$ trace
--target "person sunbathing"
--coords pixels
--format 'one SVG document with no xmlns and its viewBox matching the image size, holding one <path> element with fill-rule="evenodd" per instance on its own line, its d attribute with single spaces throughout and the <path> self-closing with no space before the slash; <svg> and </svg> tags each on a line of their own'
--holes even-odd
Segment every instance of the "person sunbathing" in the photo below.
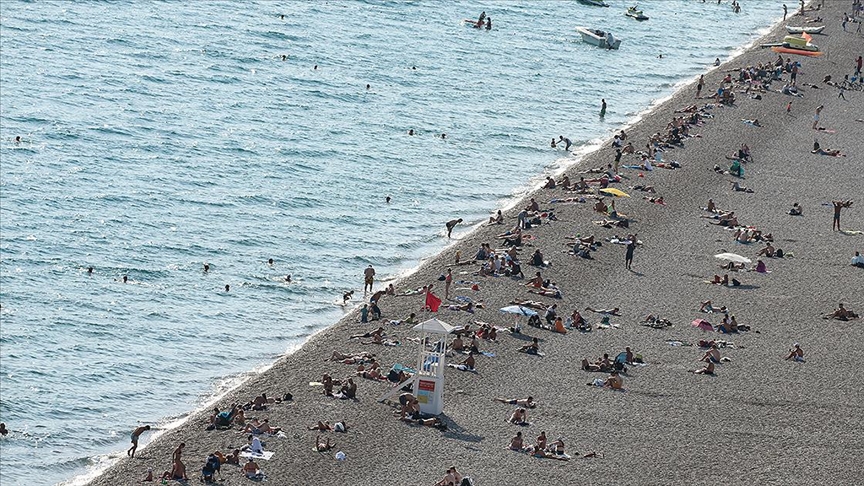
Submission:
<svg viewBox="0 0 864 486">
<path fill-rule="evenodd" d="M 795 343 L 790 351 L 789 355 L 785 357 L 785 360 L 791 360 L 799 362 L 804 362 L 804 353 L 799 344 Z"/>
<path fill-rule="evenodd" d="M 541 272 L 536 272 L 535 277 L 534 277 L 528 281 L 525 285 L 531 287 L 538 288 L 542 288 L 544 282 L 541 276 Z"/>
<path fill-rule="evenodd" d="M 382 374 L 379 368 L 374 368 L 367 371 L 366 369 L 356 371 L 356 375 L 366 379 L 378 380 L 383 381 L 387 381 L 389 377 L 382 375 Z"/>
<path fill-rule="evenodd" d="M 509 449 L 517 451 L 522 451 L 524 448 L 524 444 L 521 431 L 518 431 L 514 437 L 510 441 L 508 447 Z"/>
<path fill-rule="evenodd" d="M 316 437 L 315 443 L 315 447 L 318 452 L 327 452 L 334 448 L 336 444 L 330 442 L 329 435 L 323 442 L 320 435 Z"/>
<path fill-rule="evenodd" d="M 703 356 L 700 361 L 708 362 L 719 363 L 721 358 L 717 345 L 713 343 L 710 348 Z"/>
<path fill-rule="evenodd" d="M 256 479 L 254 480 L 262 479 L 264 475 L 259 466 L 254 460 L 250 457 L 247 462 L 244 466 L 242 470 L 245 476 L 249 479 Z"/>
<path fill-rule="evenodd" d="M 656 204 L 665 205 L 665 202 L 663 197 L 662 196 L 658 197 L 648 197 L 646 196 L 642 198 L 648 201 L 648 202 Z"/>
<path fill-rule="evenodd" d="M 510 399 L 497 397 L 492 399 L 494 401 L 506 404 L 512 405 L 516 405 L 527 408 L 534 408 L 538 405 L 531 395 L 526 398 L 522 399 Z"/>
<path fill-rule="evenodd" d="M 621 316 L 620 311 L 619 313 L 619 308 L 617 307 L 610 309 L 596 309 L 590 307 L 590 306 L 585 308 L 585 310 L 586 310 L 597 313 L 617 316 Z"/>
<path fill-rule="evenodd" d="M 508 422 L 513 424 L 520 425 L 528 425 L 527 418 L 527 413 L 526 409 L 522 408 L 517 408 L 511 415 L 508 420 Z"/>
<path fill-rule="evenodd" d="M 528 292 L 530 293 L 556 298 L 561 298 L 562 296 L 560 291 L 554 283 L 547 287 L 542 287 L 538 289 L 530 288 L 529 287 Z"/>
<path fill-rule="evenodd" d="M 162 480 L 166 480 L 188 481 L 188 477 L 186 475 L 186 469 L 184 464 L 179 460 L 175 460 L 172 466 L 171 470 L 164 472 L 161 478 Z"/>
<path fill-rule="evenodd" d="M 319 422 L 315 425 L 307 428 L 309 430 L 328 431 L 333 430 L 328 420 L 324 422 L 318 421 Z"/>
<path fill-rule="evenodd" d="M 831 313 L 824 316 L 824 318 L 829 319 L 835 319 L 845 321 L 852 319 L 857 319 L 858 315 L 854 312 L 845 308 L 843 303 L 838 304 L 838 308 Z"/>
<path fill-rule="evenodd" d="M 453 339 L 452 343 L 451 344 L 451 348 L 453 351 L 460 352 L 464 349 L 464 343 L 461 337 L 457 335 L 457 337 Z"/>
<path fill-rule="evenodd" d="M 617 371 L 612 371 L 610 375 L 604 382 L 604 387 L 608 387 L 614 390 L 623 390 L 623 380 Z"/>
<path fill-rule="evenodd" d="M 751 189 L 740 185 L 741 184 L 737 181 L 729 181 L 732 185 L 732 190 L 735 192 L 739 192 L 752 193 L 755 192 Z"/>
<path fill-rule="evenodd" d="M 536 355 L 539 354 L 539 341 L 537 337 L 532 338 L 532 343 L 524 346 L 520 347 L 518 351 L 524 353 Z"/>
<path fill-rule="evenodd" d="M 374 331 L 362 334 L 358 334 L 350 336 L 349 339 L 364 338 L 370 338 L 370 336 L 374 340 L 380 341 L 384 334 L 384 327 L 380 327 Z"/>
<path fill-rule="evenodd" d="M 442 431 L 447 431 L 447 427 L 438 416 L 433 418 L 424 419 L 422 418 L 418 418 L 409 420 L 419 425 L 435 428 Z"/>
<path fill-rule="evenodd" d="M 811 153 L 816 154 L 837 157 L 844 157 L 847 155 L 842 154 L 840 150 L 818 148 L 820 149 L 811 151 Z"/>
<path fill-rule="evenodd" d="M 774 257 L 776 251 L 772 244 L 770 242 L 766 242 L 766 246 L 757 253 L 757 257 L 758 256 Z"/>
<path fill-rule="evenodd" d="M 352 353 L 348 354 L 334 351 L 328 361 L 341 361 L 345 364 L 359 364 L 374 360 L 375 355 L 367 352 Z M 364 335 L 360 337 L 370 337 L 365 335 Z"/>
<path fill-rule="evenodd" d="M 476 361 L 472 352 L 469 352 L 468 358 L 463 361 L 459 364 L 448 363 L 447 366 L 458 369 L 462 371 L 475 371 Z"/>
<path fill-rule="evenodd" d="M 606 204 L 604 203 L 602 199 L 598 199 L 594 206 L 594 211 L 600 213 L 606 214 L 608 212 L 608 208 Z"/>
<path fill-rule="evenodd" d="M 592 372 L 600 372 L 601 370 L 600 366 L 599 365 L 590 363 L 587 358 L 586 358 L 582 360 L 581 365 L 581 369 L 585 371 Z"/>
<path fill-rule="evenodd" d="M 699 374 L 714 375 L 715 373 L 715 365 L 712 361 L 708 361 L 704 367 L 693 371 L 691 371 L 695 374 Z"/>
</svg>

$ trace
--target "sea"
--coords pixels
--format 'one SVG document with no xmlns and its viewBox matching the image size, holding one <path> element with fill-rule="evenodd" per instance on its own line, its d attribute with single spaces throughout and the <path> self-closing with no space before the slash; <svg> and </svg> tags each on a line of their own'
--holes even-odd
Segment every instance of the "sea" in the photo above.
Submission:
<svg viewBox="0 0 864 486">
<path fill-rule="evenodd" d="M 151 423 L 159 434 L 338 320 L 353 306 L 341 306 L 343 292 L 355 288 L 354 304 L 362 300 L 363 268 L 372 263 L 382 283 L 394 280 L 449 245 L 443 223 L 462 217 L 452 236 L 458 239 L 499 209 L 511 206 L 527 191 L 579 161 L 581 156 L 723 59 L 733 56 L 783 17 L 781 0 L 740 0 L 741 13 L 733 13 L 729 1 L 645 0 L 638 3 L 651 20 L 640 23 L 624 15 L 628 2 L 609 0 L 610 8 L 589 7 L 574 1 L 186 1 L 1 1 L 0 12 L 0 419 L 11 432 L 0 440 L 0 482 L 5 485 L 82 484 L 125 454 L 131 429 Z M 623 41 L 619 50 L 604 50 L 581 42 L 576 26 L 607 30 Z M 476 19 L 483 10 L 492 20 L 492 30 L 474 28 L 463 19 Z M 573 141 L 570 153 L 549 143 L 562 135 Z M 604 118 L 599 113 L 602 98 L 609 106 Z"/>
</svg>

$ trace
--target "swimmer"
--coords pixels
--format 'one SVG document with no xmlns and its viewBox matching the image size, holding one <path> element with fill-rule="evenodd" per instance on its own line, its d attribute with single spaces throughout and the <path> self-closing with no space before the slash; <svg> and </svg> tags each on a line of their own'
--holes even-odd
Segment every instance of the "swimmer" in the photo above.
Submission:
<svg viewBox="0 0 864 486">
<path fill-rule="evenodd" d="M 371 85 L 369 84 L 367 84 L 366 87 L 367 90 L 370 90 L 371 89 Z"/>
<path fill-rule="evenodd" d="M 9 431 L 8 430 L 6 427 L 5 423 L 0 423 L 0 435 L 5 436 L 7 435 Z"/>
<path fill-rule="evenodd" d="M 274 260 L 271 258 L 267 261 L 268 265 L 272 266 L 274 264 Z"/>
<path fill-rule="evenodd" d="M 226 284 L 224 288 L 226 293 L 230 291 L 230 285 Z"/>
<path fill-rule="evenodd" d="M 281 57 L 282 62 L 283 61 L 286 61 L 287 60 L 287 56 L 283 54 Z"/>
<path fill-rule="evenodd" d="M 205 273 L 209 272 L 210 267 L 209 264 L 205 263 L 203 266 L 203 270 Z"/>
<path fill-rule="evenodd" d="M 285 277 L 285 282 L 287 283 L 291 283 L 292 281 L 291 275 L 290 274 Z"/>
<path fill-rule="evenodd" d="M 408 134 L 409 136 L 413 136 L 414 135 L 414 131 L 413 129 L 409 129 Z"/>
<path fill-rule="evenodd" d="M 347 304 L 348 301 L 352 298 L 354 291 L 352 290 L 343 294 L 343 305 Z"/>
<path fill-rule="evenodd" d="M 385 199 L 386 204 L 390 204 L 391 200 L 391 197 L 390 196 L 386 196 Z"/>
<path fill-rule="evenodd" d="M 93 267 L 91 266 L 92 267 L 88 267 L 87 273 L 89 274 L 87 275 L 92 275 L 93 271 Z"/>
<path fill-rule="evenodd" d="M 122 279 L 122 280 L 124 284 L 128 282 L 128 276 L 124 275 Z"/>
<path fill-rule="evenodd" d="M 14 140 L 14 142 L 19 145 L 22 140 L 20 136 L 16 136 Z"/>
</svg>

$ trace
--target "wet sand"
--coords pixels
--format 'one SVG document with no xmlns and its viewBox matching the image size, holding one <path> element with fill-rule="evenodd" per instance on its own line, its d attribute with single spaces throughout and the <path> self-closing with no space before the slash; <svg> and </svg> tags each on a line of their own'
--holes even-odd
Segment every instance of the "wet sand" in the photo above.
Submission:
<svg viewBox="0 0 864 486">
<path fill-rule="evenodd" d="M 363 346 L 347 336 L 373 330 L 379 323 L 359 324 L 356 311 L 221 400 L 220 406 L 247 401 L 263 391 L 272 397 L 291 392 L 294 401 L 251 413 L 285 429 L 287 437 L 264 439 L 275 458 L 259 462 L 271 484 L 435 484 L 452 464 L 479 484 L 781 484 L 854 484 L 864 472 L 864 441 L 856 430 L 864 428 L 864 394 L 855 373 L 864 336 L 864 321 L 828 321 L 819 317 L 842 302 L 860 314 L 864 309 L 864 271 L 848 264 L 855 250 L 864 250 L 864 236 L 831 231 L 831 200 L 860 197 L 864 123 L 864 92 L 846 91 L 846 101 L 837 98 L 837 90 L 820 82 L 827 73 L 837 80 L 854 71 L 854 60 L 864 49 L 862 37 L 842 31 L 838 20 L 847 2 L 828 2 L 820 15 L 828 20 L 825 32 L 812 40 L 829 53 L 820 58 L 795 57 L 803 66 L 797 82 L 817 84 L 821 89 L 803 88 L 804 99 L 770 92 L 753 101 L 738 90 L 736 106 L 713 109 L 714 118 L 691 131 L 703 137 L 686 139 L 686 148 L 668 151 L 665 159 L 679 161 L 684 168 L 649 172 L 621 169 L 625 179 L 615 186 L 633 195 L 615 205 L 634 220 L 629 229 L 605 229 L 590 222 L 599 218 L 590 204 L 550 205 L 548 200 L 569 196 L 559 189 L 532 193 L 543 208 L 554 207 L 559 220 L 527 231 L 537 238 L 522 250 L 523 271 L 530 277 L 536 269 L 526 264 L 537 247 L 553 265 L 541 271 L 564 291 L 561 300 L 527 294 L 524 280 L 471 276 L 477 265 L 453 266 L 454 278 L 479 281 L 481 291 L 455 291 L 486 304 L 473 315 L 444 309 L 435 315 L 420 313 L 424 297 L 383 297 L 380 304 L 385 320 L 403 318 L 411 312 L 459 325 L 478 320 L 509 327 L 514 320 L 497 311 L 515 298 L 557 303 L 561 316 L 586 307 L 620 307 L 623 316 L 610 319 L 620 328 L 562 335 L 527 327 L 521 337 L 502 332 L 497 342 L 479 345 L 496 357 L 477 356 L 477 374 L 446 369 L 444 432 L 397 421 L 393 406 L 376 402 L 389 385 L 360 378 L 357 401 L 328 399 L 309 381 L 319 381 L 324 372 L 345 379 L 356 367 L 324 360 L 334 351 L 374 351 L 385 369 L 397 362 L 413 367 L 418 347 L 409 328 L 384 324 L 389 335 L 404 342 L 400 347 Z M 189 478 L 196 482 L 208 453 L 233 449 L 247 443 L 241 431 L 204 431 L 209 412 L 203 412 L 138 451 L 134 460 L 124 459 L 90 484 L 136 484 L 151 467 L 156 474 L 171 468 L 171 451 L 182 441 Z M 770 274 L 738 273 L 742 288 L 724 288 L 703 283 L 720 270 L 713 255 L 727 250 L 755 259 L 761 244 L 737 245 L 730 232 L 699 217 L 709 197 L 721 208 L 735 211 L 742 223 L 773 233 L 776 246 L 795 257 L 766 260 Z M 518 209 L 505 213 L 507 224 L 483 227 L 423 264 L 418 272 L 395 284 L 399 291 L 432 283 L 443 298 L 443 282 L 437 281 L 460 249 L 464 260 L 515 222 Z M 585 385 L 607 374 L 582 372 L 580 359 L 619 354 L 627 346 L 643 356 L 648 366 L 630 368 L 624 378 L 625 393 Z M 636 250 L 632 271 L 624 268 L 624 246 L 604 243 L 589 261 L 566 254 L 566 235 L 624 236 L 635 232 L 644 245 Z M 695 84 L 685 87 L 626 133 L 638 150 L 654 132 L 664 131 L 674 109 L 711 100 L 694 100 Z M 504 449 L 515 432 L 522 431 L 528 444 L 543 430 L 551 440 L 563 436 L 571 461 L 540 459 Z M 729 307 L 739 322 L 754 329 L 737 335 L 711 334 L 689 326 L 692 319 L 705 318 L 718 325 L 719 317 L 699 313 L 699 302 L 708 299 Z M 697 346 L 669 346 L 667 339 L 691 343 L 712 338 L 734 341 L 735 348 L 720 349 L 731 361 L 717 365 L 716 376 L 693 375 L 703 353 Z M 755 193 L 731 192 L 729 179 L 710 170 L 716 164 L 729 167 L 727 159 L 742 142 L 750 145 L 754 161 L 745 165 L 744 184 Z M 777 54 L 757 47 L 706 75 L 703 96 L 713 93 L 728 69 L 776 60 Z M 347 434 L 328 433 L 338 446 L 327 455 L 311 451 L 317 433 L 306 428 L 319 420 L 348 422 Z M 532 394 L 541 404 L 527 413 L 531 426 L 519 427 L 505 422 L 514 407 L 491 401 L 491 397 L 521 398 Z M 576 181 L 580 170 L 613 162 L 614 151 L 608 144 L 567 173 Z M 858 201 L 841 215 L 845 229 L 864 230 L 864 202 Z M 627 187 L 643 182 L 653 185 L 668 205 L 652 205 Z M 675 327 L 659 330 L 638 325 L 649 312 L 670 319 Z M 515 352 L 531 335 L 540 338 L 543 358 Z M 225 465 L 219 485 L 249 483 L 235 467 Z M 823 147 L 839 149 L 850 156 L 837 158 L 810 154 L 815 137 Z M 810 129 L 816 106 L 824 105 L 821 124 L 837 131 L 831 135 Z M 806 351 L 806 364 L 783 360 L 794 341 Z M 786 214 L 794 201 L 804 206 L 803 218 Z M 218 342 L 203 346 L 201 352 L 219 353 Z M 763 126 L 757 129 L 739 120 L 758 118 Z M 782 24 L 764 40 L 781 39 Z M 333 459 L 337 449 L 348 455 L 344 463 Z M 593 450 L 603 457 L 581 458 Z M 600 317 L 584 313 L 594 325 Z M 358 289 L 362 284 L 362 268 L 358 268 Z M 787 23 L 801 24 L 797 15 Z"/>
</svg>

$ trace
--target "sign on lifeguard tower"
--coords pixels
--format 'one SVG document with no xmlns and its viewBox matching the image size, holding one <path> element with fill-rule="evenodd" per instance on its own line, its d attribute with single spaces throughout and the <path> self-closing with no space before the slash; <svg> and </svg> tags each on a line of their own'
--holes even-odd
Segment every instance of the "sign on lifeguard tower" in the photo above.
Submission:
<svg viewBox="0 0 864 486">
<path fill-rule="evenodd" d="M 443 410 L 443 396 L 445 361 L 446 357 L 447 337 L 454 328 L 446 323 L 434 318 L 416 325 L 412 330 L 421 332 L 417 369 L 415 376 L 413 392 L 420 405 L 421 412 L 426 414 L 439 415 Z M 431 347 L 427 348 L 427 340 Z"/>
</svg>

